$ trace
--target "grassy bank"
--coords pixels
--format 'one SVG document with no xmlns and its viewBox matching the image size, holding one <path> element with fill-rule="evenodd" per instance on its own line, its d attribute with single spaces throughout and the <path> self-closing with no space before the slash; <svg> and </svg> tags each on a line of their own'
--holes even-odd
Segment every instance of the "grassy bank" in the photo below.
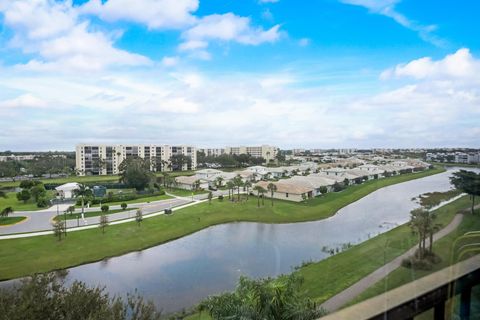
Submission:
<svg viewBox="0 0 480 320">
<path fill-rule="evenodd" d="M 304 287 L 307 291 L 308 295 L 320 302 L 324 301 L 352 285 L 367 275 L 405 252 L 412 247 L 416 245 L 418 239 L 416 235 L 412 234 L 411 229 L 406 225 L 402 225 L 392 230 L 353 247 L 350 249 L 329 258 L 302 268 L 298 272 L 303 275 L 305 279 L 305 283 Z M 437 222 L 444 226 L 450 222 L 458 211 L 469 206 L 469 201 L 468 197 L 464 197 L 436 210 L 438 214 Z"/>
<path fill-rule="evenodd" d="M 2 217 L 4 218 L 0 218 L 0 226 L 6 226 L 18 223 L 26 219 L 26 217 Z"/>
<path fill-rule="evenodd" d="M 414 270 L 404 267 L 400 267 L 385 278 L 375 284 L 360 295 L 350 304 L 356 303 L 398 287 L 402 285 L 420 278 L 444 268 L 457 261 L 452 261 L 451 255 L 452 253 L 452 244 L 456 238 L 470 231 L 480 231 L 480 220 L 478 215 L 480 210 L 477 210 L 477 214 L 472 216 L 471 214 L 465 214 L 461 223 L 457 229 L 445 237 L 434 243 L 434 252 L 441 257 L 442 261 L 438 264 L 434 264 L 432 270 Z"/>
<path fill-rule="evenodd" d="M 69 233 L 66 240 L 59 242 L 52 236 L 44 236 L 0 241 L 0 279 L 6 279 L 23 276 L 37 272 L 44 272 L 100 260 L 104 258 L 142 249 L 184 236 L 210 226 L 223 223 L 238 221 L 253 221 L 275 223 L 283 223 L 316 220 L 331 216 L 341 208 L 382 187 L 422 177 L 441 172 L 441 168 L 425 172 L 369 181 L 362 185 L 352 186 L 340 193 L 334 193 L 299 204 L 283 201 L 276 201 L 274 206 L 267 200 L 264 207 L 257 208 L 257 200 L 253 198 L 246 202 L 237 203 L 213 201 L 211 205 L 207 203 L 189 207 L 175 212 L 172 216 L 160 216 L 144 220 L 141 227 L 134 223 L 126 223 L 107 227 L 106 233 L 102 234 L 100 230 L 94 229 Z"/>
</svg>

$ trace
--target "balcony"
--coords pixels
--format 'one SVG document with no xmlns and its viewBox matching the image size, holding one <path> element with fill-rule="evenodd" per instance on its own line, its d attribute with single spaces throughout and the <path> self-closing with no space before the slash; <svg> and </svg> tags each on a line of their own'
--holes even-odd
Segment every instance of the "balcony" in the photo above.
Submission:
<svg viewBox="0 0 480 320">
<path fill-rule="evenodd" d="M 335 320 L 340 319 L 344 320 L 381 319 L 395 320 L 412 319 L 426 311 L 434 308 L 434 320 L 457 319 L 463 320 L 478 319 L 478 315 L 472 315 L 470 311 L 472 288 L 480 283 L 480 254 L 466 260 L 402 286 L 370 299 L 321 318 L 323 320 Z"/>
</svg>

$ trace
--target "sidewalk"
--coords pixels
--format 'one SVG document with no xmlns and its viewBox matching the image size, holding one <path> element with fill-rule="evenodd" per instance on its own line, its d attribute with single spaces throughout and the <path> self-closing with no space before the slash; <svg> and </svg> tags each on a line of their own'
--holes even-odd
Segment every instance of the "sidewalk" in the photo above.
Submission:
<svg viewBox="0 0 480 320">
<path fill-rule="evenodd" d="M 377 282 L 384 278 L 389 274 L 401 266 L 402 260 L 414 254 L 418 247 L 417 244 L 405 253 L 397 257 L 391 261 L 368 275 L 348 288 L 337 294 L 326 301 L 320 306 L 329 312 L 336 311 Z M 434 242 L 442 238 L 457 228 L 463 219 L 463 214 L 457 214 L 453 219 L 446 227 L 434 234 L 433 239 Z M 464 193 L 449 200 L 429 210 L 432 211 L 452 202 L 465 195 Z M 427 246 L 429 245 L 429 239 L 426 240 Z"/>
</svg>

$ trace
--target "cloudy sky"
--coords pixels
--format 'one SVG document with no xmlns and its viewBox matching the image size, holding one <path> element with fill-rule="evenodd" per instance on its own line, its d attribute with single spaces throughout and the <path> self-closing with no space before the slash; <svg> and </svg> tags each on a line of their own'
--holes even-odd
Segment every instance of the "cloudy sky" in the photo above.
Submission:
<svg viewBox="0 0 480 320">
<path fill-rule="evenodd" d="M 467 0 L 122 0 L 55 1 L 51 0 L 0 0 L 0 150 L 73 150 L 75 144 L 83 142 L 189 144 L 212 147 L 229 145 L 272 144 L 282 147 L 428 147 L 453 146 L 480 147 L 480 21 L 478 17 L 480 2 Z"/>
</svg>

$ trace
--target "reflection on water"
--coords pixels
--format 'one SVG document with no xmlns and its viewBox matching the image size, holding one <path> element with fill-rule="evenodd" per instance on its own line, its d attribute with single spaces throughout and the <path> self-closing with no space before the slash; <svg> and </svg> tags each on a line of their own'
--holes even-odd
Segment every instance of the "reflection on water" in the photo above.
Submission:
<svg viewBox="0 0 480 320">
<path fill-rule="evenodd" d="M 289 272 L 304 261 L 324 259 L 330 255 L 329 249 L 340 248 L 348 243 L 357 243 L 384 232 L 408 221 L 410 211 L 417 206 L 411 199 L 423 193 L 435 191 L 448 191 L 451 187 L 449 180 L 450 171 L 444 173 L 383 188 L 340 210 L 335 216 L 321 221 L 289 224 L 236 223 L 214 226 L 183 238 L 139 252 L 132 253 L 100 262 L 81 266 L 70 269 L 69 280 L 78 279 L 90 285 L 106 286 L 107 290 L 114 294 L 123 294 L 138 289 L 139 293 L 152 300 L 166 312 L 174 312 L 191 306 L 210 294 L 232 289 L 241 274 L 256 277 L 272 276 Z"/>
</svg>

